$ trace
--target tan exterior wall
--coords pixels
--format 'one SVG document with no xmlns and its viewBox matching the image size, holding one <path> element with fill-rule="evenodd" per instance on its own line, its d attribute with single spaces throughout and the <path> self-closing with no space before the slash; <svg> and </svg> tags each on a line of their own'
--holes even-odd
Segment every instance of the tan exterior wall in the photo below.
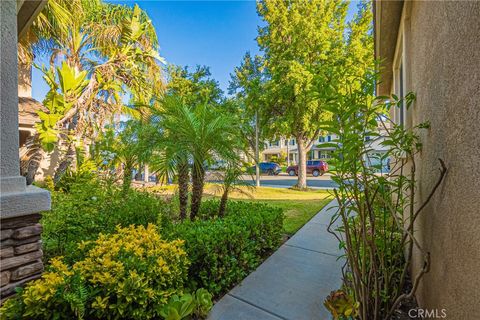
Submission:
<svg viewBox="0 0 480 320">
<path fill-rule="evenodd" d="M 480 299 L 480 2 L 454 1 L 407 1 L 403 9 L 404 44 L 406 92 L 413 91 L 417 97 L 416 103 L 407 113 L 407 126 L 429 121 L 432 127 L 420 134 L 424 150 L 417 156 L 419 204 L 425 200 L 438 178 L 438 158 L 443 158 L 449 171 L 443 184 L 418 220 L 416 235 L 425 249 L 431 253 L 431 271 L 426 274 L 417 293 L 418 304 L 424 308 L 446 309 L 448 319 L 478 319 L 478 303 Z M 414 257 L 412 272 L 414 276 L 421 267 L 422 260 L 418 252 Z"/>
</svg>

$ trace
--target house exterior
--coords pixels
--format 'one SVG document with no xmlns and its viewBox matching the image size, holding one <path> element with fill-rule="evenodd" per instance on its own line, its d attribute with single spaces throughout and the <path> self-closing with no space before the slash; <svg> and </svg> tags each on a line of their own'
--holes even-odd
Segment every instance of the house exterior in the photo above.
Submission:
<svg viewBox="0 0 480 320">
<path fill-rule="evenodd" d="M 445 162 L 448 172 L 442 184 L 419 217 L 415 226 L 417 238 L 424 249 L 430 253 L 431 263 L 430 270 L 423 278 L 416 294 L 420 308 L 431 310 L 445 310 L 448 319 L 477 319 L 477 305 L 480 300 L 480 207 L 480 139 L 478 135 L 480 129 L 480 1 L 392 1 L 376 0 L 374 4 L 374 17 L 375 55 L 381 62 L 381 80 L 377 87 L 378 95 L 394 95 L 403 96 L 410 91 L 416 94 L 416 102 L 408 109 L 398 109 L 391 113 L 394 121 L 408 128 L 428 120 L 430 127 L 419 134 L 424 148 L 416 157 L 416 172 L 418 179 L 417 192 L 419 199 L 417 207 L 426 200 L 438 178 L 439 157 Z M 419 252 L 414 252 L 411 270 L 412 277 L 416 276 L 421 268 L 422 259 Z"/>
<path fill-rule="evenodd" d="M 289 139 L 282 137 L 276 140 L 266 141 L 260 157 L 261 161 L 278 161 L 278 159 L 282 159 L 289 165 L 295 165 L 298 161 L 298 151 L 295 137 Z M 326 143 L 336 143 L 337 137 L 335 134 L 327 134 L 317 137 L 310 151 L 307 156 L 307 160 L 322 160 L 327 161 L 331 158 L 336 147 L 324 145 Z M 380 136 L 372 137 L 367 137 L 366 143 L 372 150 L 366 156 L 367 163 L 371 165 L 376 165 L 381 162 L 380 158 L 382 154 L 386 153 L 387 149 L 380 143 L 384 140 L 385 130 L 383 126 L 379 124 L 377 129 Z M 388 170 L 386 161 L 384 161 L 382 171 L 386 172 Z"/>
<path fill-rule="evenodd" d="M 271 140 L 264 143 L 265 146 L 261 154 L 260 160 L 264 161 L 270 161 L 273 159 L 285 159 L 287 165 L 292 164 L 296 164 L 298 160 L 298 153 L 296 139 L 294 138 L 286 138 L 282 137 L 276 140 Z M 319 136 L 314 143 L 307 157 L 308 160 L 314 160 L 327 159 L 331 158 L 331 154 L 335 148 L 322 146 L 321 144 L 327 142 L 334 141 L 337 137 L 332 134 L 321 136 Z"/>
</svg>

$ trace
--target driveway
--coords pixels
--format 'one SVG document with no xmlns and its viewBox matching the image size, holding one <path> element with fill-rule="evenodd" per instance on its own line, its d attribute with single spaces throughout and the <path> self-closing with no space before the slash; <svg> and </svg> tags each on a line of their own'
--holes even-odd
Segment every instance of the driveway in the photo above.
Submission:
<svg viewBox="0 0 480 320">
<path fill-rule="evenodd" d="M 289 188 L 295 185 L 297 181 L 297 177 L 291 177 L 284 173 L 277 176 L 262 175 L 260 178 L 260 186 L 279 188 Z M 338 185 L 331 180 L 330 174 L 326 174 L 319 177 L 307 176 L 307 186 L 314 189 L 329 189 L 334 188 Z M 242 178 L 250 184 L 255 186 L 255 177 L 252 178 L 250 175 L 244 175 Z M 220 182 L 214 179 L 208 181 L 208 174 L 207 176 L 207 181 L 214 182 Z"/>
</svg>

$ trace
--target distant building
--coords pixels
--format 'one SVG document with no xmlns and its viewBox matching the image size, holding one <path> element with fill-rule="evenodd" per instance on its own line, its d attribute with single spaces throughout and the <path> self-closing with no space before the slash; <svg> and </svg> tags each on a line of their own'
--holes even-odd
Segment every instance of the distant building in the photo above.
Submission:
<svg viewBox="0 0 480 320">
<path fill-rule="evenodd" d="M 278 159 L 287 163 L 287 165 L 295 165 L 298 161 L 298 149 L 295 137 L 288 139 L 283 137 L 276 140 L 266 141 L 264 144 L 265 149 L 261 152 L 260 161 L 278 161 Z M 327 143 L 332 143 L 336 144 L 338 139 L 335 134 L 326 134 L 318 137 L 314 142 L 312 147 L 308 153 L 307 160 L 322 160 L 327 161 L 332 158 L 335 147 L 330 145 L 321 145 Z M 371 137 L 367 137 L 365 142 L 372 150 L 367 154 L 366 158 L 368 165 L 378 165 L 381 161 L 381 157 L 388 149 L 380 143 L 383 141 L 385 129 L 379 125 L 378 130 L 379 136 Z M 384 158 L 382 166 L 382 172 L 388 170 L 386 160 Z"/>
</svg>

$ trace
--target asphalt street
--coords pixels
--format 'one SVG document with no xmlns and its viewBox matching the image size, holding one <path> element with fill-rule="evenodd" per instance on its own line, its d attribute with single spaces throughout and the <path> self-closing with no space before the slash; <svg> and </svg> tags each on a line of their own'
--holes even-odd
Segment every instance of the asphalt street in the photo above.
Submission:
<svg viewBox="0 0 480 320">
<path fill-rule="evenodd" d="M 297 181 L 297 176 L 292 177 L 285 174 L 279 174 L 281 175 L 275 176 L 262 175 L 260 178 L 260 186 L 279 188 L 287 188 L 291 187 L 295 185 Z M 320 189 L 333 188 L 337 186 L 337 184 L 331 180 L 330 175 L 327 174 L 319 177 L 307 176 L 307 186 L 311 188 Z M 255 185 L 255 178 L 248 175 L 246 175 L 241 178 L 250 184 Z M 216 179 L 212 179 L 211 182 L 220 182 Z"/>
</svg>

